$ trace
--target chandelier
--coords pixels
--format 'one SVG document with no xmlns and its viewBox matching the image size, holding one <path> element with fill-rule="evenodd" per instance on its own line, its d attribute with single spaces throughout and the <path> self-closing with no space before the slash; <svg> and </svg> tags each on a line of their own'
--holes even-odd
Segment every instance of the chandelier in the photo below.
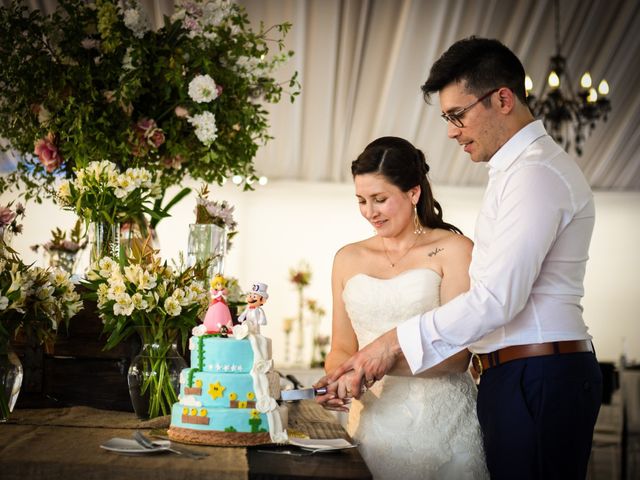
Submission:
<svg viewBox="0 0 640 480">
<path fill-rule="evenodd" d="M 560 41 L 559 28 L 560 24 L 559 1 L 554 0 L 554 9 L 556 52 L 551 58 L 547 83 L 545 84 L 539 97 L 532 95 L 533 83 L 529 76 L 525 76 L 525 86 L 528 105 L 534 116 L 543 120 L 545 127 L 552 137 L 567 151 L 573 146 L 576 154 L 581 157 L 583 150 L 583 142 L 595 127 L 599 120 L 606 121 L 611 106 L 607 96 L 609 92 L 609 87 L 605 79 L 601 80 L 597 90 L 593 86 L 590 73 L 586 72 L 582 75 L 579 90 L 575 94 L 571 89 L 572 82 L 566 67 L 566 59 L 560 54 Z"/>
</svg>

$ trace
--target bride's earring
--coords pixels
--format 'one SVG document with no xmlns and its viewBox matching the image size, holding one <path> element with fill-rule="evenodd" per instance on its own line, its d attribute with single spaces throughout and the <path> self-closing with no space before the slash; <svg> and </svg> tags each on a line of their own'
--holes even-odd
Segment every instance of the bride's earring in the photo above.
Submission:
<svg viewBox="0 0 640 480">
<path fill-rule="evenodd" d="M 419 235 L 423 233 L 424 232 L 424 228 L 421 223 L 417 213 L 417 207 L 418 206 L 414 205 L 414 216 L 413 220 L 414 226 L 414 234 Z"/>
</svg>

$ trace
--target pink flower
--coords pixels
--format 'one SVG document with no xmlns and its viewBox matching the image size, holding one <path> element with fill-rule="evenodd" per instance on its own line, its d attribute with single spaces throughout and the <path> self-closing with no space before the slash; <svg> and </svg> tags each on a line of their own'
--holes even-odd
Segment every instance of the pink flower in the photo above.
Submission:
<svg viewBox="0 0 640 480">
<path fill-rule="evenodd" d="M 165 141 L 165 136 L 162 130 L 160 129 L 154 129 L 152 134 L 148 137 L 148 141 L 150 145 L 154 146 L 156 149 L 160 147 Z"/>
<path fill-rule="evenodd" d="M 0 227 L 4 227 L 4 226 L 8 225 L 15 219 L 16 215 L 9 207 L 4 207 L 0 206 Z"/>
<path fill-rule="evenodd" d="M 189 111 L 184 107 L 180 106 L 176 106 L 174 110 L 175 115 L 179 118 L 184 118 L 188 116 L 189 115 Z"/>
<path fill-rule="evenodd" d="M 47 172 L 50 173 L 62 165 L 63 160 L 58 149 L 55 144 L 55 137 L 53 133 L 49 132 L 46 137 L 36 141 L 34 152 L 38 157 L 40 161 L 44 166 Z"/>
</svg>

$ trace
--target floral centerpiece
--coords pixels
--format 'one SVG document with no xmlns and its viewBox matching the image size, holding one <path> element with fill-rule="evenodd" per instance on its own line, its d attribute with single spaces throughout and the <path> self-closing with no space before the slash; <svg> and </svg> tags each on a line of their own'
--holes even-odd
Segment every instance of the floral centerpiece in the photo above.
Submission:
<svg viewBox="0 0 640 480">
<path fill-rule="evenodd" d="M 46 269 L 25 265 L 16 252 L 0 240 L 0 369 L 6 368 L 2 361 L 9 355 L 9 341 L 19 332 L 31 346 L 53 342 L 61 324 L 68 328 L 70 320 L 82 307 L 82 301 L 73 284 L 68 273 L 58 269 Z M 0 419 L 6 418 L 17 397 L 17 391 L 8 395 L 4 384 L 5 374 L 0 383 Z"/>
<path fill-rule="evenodd" d="M 208 199 L 209 192 L 208 187 L 205 183 L 200 189 L 197 196 L 195 210 L 195 223 L 190 225 L 188 244 L 188 260 L 191 265 L 196 262 L 210 261 L 206 279 L 211 279 L 217 274 L 224 274 L 224 260 L 227 252 L 231 246 L 231 241 L 237 233 L 237 224 L 233 218 L 234 208 L 225 201 L 214 201 Z"/>
<path fill-rule="evenodd" d="M 75 180 L 63 180 L 58 188 L 56 200 L 64 209 L 71 210 L 88 222 L 92 222 L 97 230 L 102 225 L 112 227 L 102 233 L 109 232 L 117 238 L 106 238 L 103 245 L 112 249 L 114 244 L 119 246 L 119 223 L 132 221 L 142 226 L 146 225 L 145 213 L 156 218 L 164 213 L 153 210 L 153 200 L 159 193 L 159 185 L 153 174 L 144 168 L 129 168 L 121 174 L 115 163 L 105 160 L 88 163 L 87 167 L 77 169 Z M 113 254 L 113 251 L 95 246 L 92 252 L 92 262 L 106 254 Z M 94 232 L 94 238 L 99 236 L 98 232 Z"/>
<path fill-rule="evenodd" d="M 108 257 L 103 257 L 90 267 L 85 284 L 90 291 L 89 297 L 97 300 L 97 311 L 104 324 L 103 331 L 107 336 L 105 349 L 111 349 L 135 333 L 139 334 L 145 348 L 129 372 L 130 392 L 132 387 L 132 374 L 140 380 L 139 393 L 147 396 L 146 412 L 136 411 L 139 416 L 155 417 L 169 413 L 172 404 L 177 401 L 178 376 L 182 367 L 172 370 L 168 357 L 175 343 L 179 338 L 184 349 L 189 334 L 208 305 L 208 292 L 199 278 L 200 265 L 186 268 L 180 266 L 175 268 L 160 260 L 154 251 L 134 246 L 123 265 Z M 133 394 L 132 399 L 137 408 Z"/>
<path fill-rule="evenodd" d="M 30 12 L 19 0 L 13 0 L 10 6 L 0 8 L 0 134 L 9 143 L 8 147 L 23 154 L 15 172 L 0 178 L 0 191 L 13 187 L 21 189 L 26 198 L 39 199 L 44 194 L 54 195 L 54 178 L 61 176 L 71 180 L 77 171 L 97 159 L 112 159 L 121 170 L 140 167 L 159 173 L 162 191 L 189 175 L 193 178 L 220 183 L 225 177 L 236 174 L 255 180 L 253 160 L 259 146 L 269 140 L 267 103 L 278 103 L 284 93 L 293 100 L 300 90 L 295 73 L 291 78 L 275 79 L 274 70 L 293 54 L 284 48 L 284 39 L 290 27 L 289 22 L 253 30 L 243 6 L 224 0 L 176 1 L 172 15 L 164 18 L 164 24 L 155 30 L 141 2 L 108 0 L 60 0 L 55 12 L 47 16 L 39 11 Z"/>
</svg>

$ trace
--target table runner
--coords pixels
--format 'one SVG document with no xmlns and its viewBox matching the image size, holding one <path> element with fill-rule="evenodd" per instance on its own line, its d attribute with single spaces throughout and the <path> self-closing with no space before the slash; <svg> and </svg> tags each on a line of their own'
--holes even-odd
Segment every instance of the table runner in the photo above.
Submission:
<svg viewBox="0 0 640 480">
<path fill-rule="evenodd" d="M 245 448 L 189 446 L 195 450 L 206 451 L 210 455 L 202 460 L 193 460 L 172 454 L 151 454 L 128 456 L 112 453 L 100 448 L 101 444 L 114 437 L 131 438 L 134 429 L 168 427 L 168 416 L 148 421 L 140 421 L 131 413 L 100 410 L 87 407 L 73 407 L 61 409 L 19 410 L 12 413 L 7 424 L 0 425 L 0 469 L 3 480 L 43 479 L 54 480 L 109 478 L 127 480 L 149 479 L 158 480 L 201 480 L 215 474 L 215 479 L 228 480 L 244 480 L 248 478 L 248 462 Z"/>
</svg>

